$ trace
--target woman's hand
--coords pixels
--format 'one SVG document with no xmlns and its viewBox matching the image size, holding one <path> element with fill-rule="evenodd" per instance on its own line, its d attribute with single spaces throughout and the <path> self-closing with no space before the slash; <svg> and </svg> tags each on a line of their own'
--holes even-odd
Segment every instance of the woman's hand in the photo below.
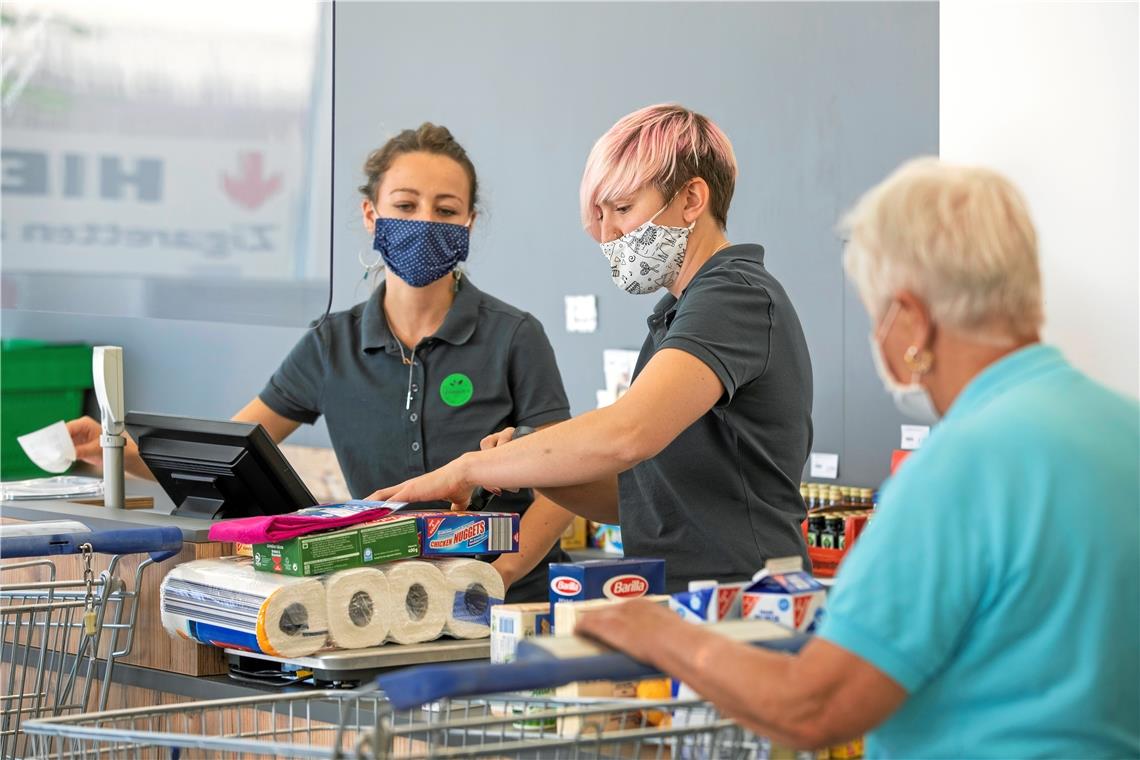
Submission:
<svg viewBox="0 0 1140 760">
<path fill-rule="evenodd" d="M 492 449 L 509 442 L 513 439 L 516 428 L 512 427 L 508 427 L 496 433 L 487 436 L 482 439 L 480 443 L 480 450 L 487 450 Z M 498 496 L 502 496 L 502 490 L 494 487 L 484 487 L 486 491 Z M 466 505 L 462 508 L 457 508 L 453 504 L 453 511 L 464 511 Z M 512 488 L 512 492 L 516 492 Z"/>
<path fill-rule="evenodd" d="M 485 437 L 480 441 L 480 450 L 487 450 L 495 448 L 511 441 L 516 429 L 515 427 L 508 427 L 498 432 Z"/>
<path fill-rule="evenodd" d="M 369 496 L 368 500 L 392 501 L 413 503 L 418 502 L 447 501 L 451 503 L 453 509 L 464 510 L 469 505 L 474 485 L 466 477 L 466 464 L 465 460 L 468 455 L 464 455 L 441 468 L 391 487 L 380 489 Z"/>
<path fill-rule="evenodd" d="M 102 467 L 102 450 L 100 438 L 102 432 L 100 423 L 88 415 L 66 422 L 66 427 L 76 451 L 77 458 L 84 462 L 98 467 Z"/>
</svg>

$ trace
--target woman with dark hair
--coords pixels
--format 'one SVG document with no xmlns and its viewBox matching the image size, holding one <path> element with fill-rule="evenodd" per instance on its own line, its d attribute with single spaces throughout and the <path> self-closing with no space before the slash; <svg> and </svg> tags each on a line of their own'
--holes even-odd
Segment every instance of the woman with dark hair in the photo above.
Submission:
<svg viewBox="0 0 1140 760">
<path fill-rule="evenodd" d="M 405 130 L 366 157 L 361 206 L 363 224 L 373 237 L 373 247 L 388 274 L 367 300 L 346 311 L 334 313 L 304 335 L 260 393 L 234 416 L 235 420 L 260 423 L 277 442 L 323 415 L 351 494 L 362 498 L 380 483 L 397 482 L 429 472 L 478 447 L 482 438 L 509 426 L 543 427 L 569 418 L 569 406 L 550 344 L 538 319 L 478 290 L 456 267 L 468 257 L 469 232 L 477 216 L 478 185 L 475 167 L 447 128 L 427 123 L 414 130 Z M 546 600 L 546 563 L 566 559 L 555 544 L 571 517 L 560 509 L 539 510 L 528 522 L 519 555 L 503 555 L 494 563 L 509 588 L 508 601 Z M 68 424 L 79 455 L 91 464 L 101 464 L 98 422 L 84 417 Z M 525 490 L 500 495 L 494 509 L 525 513 L 536 497 Z M 132 441 L 126 453 L 127 470 L 143 477 L 152 477 Z"/>
</svg>

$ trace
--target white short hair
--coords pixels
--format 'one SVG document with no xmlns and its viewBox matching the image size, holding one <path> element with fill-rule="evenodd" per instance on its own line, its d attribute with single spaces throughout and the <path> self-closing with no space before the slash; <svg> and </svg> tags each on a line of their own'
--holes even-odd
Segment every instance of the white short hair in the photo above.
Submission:
<svg viewBox="0 0 1140 760">
<path fill-rule="evenodd" d="M 882 182 L 866 192 L 841 221 L 841 232 L 847 241 L 843 264 L 874 321 L 882 319 L 895 293 L 909 289 L 927 305 L 935 323 L 977 339 L 1002 343 L 1035 335 L 1043 322 L 1042 292 L 1035 231 L 1024 200 L 1012 183 L 996 172 L 983 168 L 948 165 L 934 158 L 917 158 L 904 164 Z"/>
</svg>

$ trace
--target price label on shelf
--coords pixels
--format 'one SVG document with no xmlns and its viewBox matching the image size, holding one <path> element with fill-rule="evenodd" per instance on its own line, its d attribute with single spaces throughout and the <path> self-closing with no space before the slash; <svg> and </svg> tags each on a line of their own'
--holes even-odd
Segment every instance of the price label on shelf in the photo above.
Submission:
<svg viewBox="0 0 1140 760">
<path fill-rule="evenodd" d="M 810 460 L 810 472 L 812 478 L 817 478 L 836 479 L 838 475 L 838 466 L 839 458 L 838 454 L 828 453 L 816 453 L 812 452 Z"/>
</svg>

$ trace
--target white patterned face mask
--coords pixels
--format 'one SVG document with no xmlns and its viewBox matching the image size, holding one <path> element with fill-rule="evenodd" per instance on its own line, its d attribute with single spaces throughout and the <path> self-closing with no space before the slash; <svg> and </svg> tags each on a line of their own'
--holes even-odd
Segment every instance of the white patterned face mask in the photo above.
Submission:
<svg viewBox="0 0 1140 760">
<path fill-rule="evenodd" d="M 602 252 L 610 261 L 612 278 L 616 286 L 631 294 L 647 294 L 672 285 L 680 271 L 684 262 L 688 238 L 696 223 L 685 227 L 671 227 L 654 224 L 654 220 L 667 208 L 668 204 L 647 221 L 636 229 L 614 240 L 600 244 Z"/>
</svg>

